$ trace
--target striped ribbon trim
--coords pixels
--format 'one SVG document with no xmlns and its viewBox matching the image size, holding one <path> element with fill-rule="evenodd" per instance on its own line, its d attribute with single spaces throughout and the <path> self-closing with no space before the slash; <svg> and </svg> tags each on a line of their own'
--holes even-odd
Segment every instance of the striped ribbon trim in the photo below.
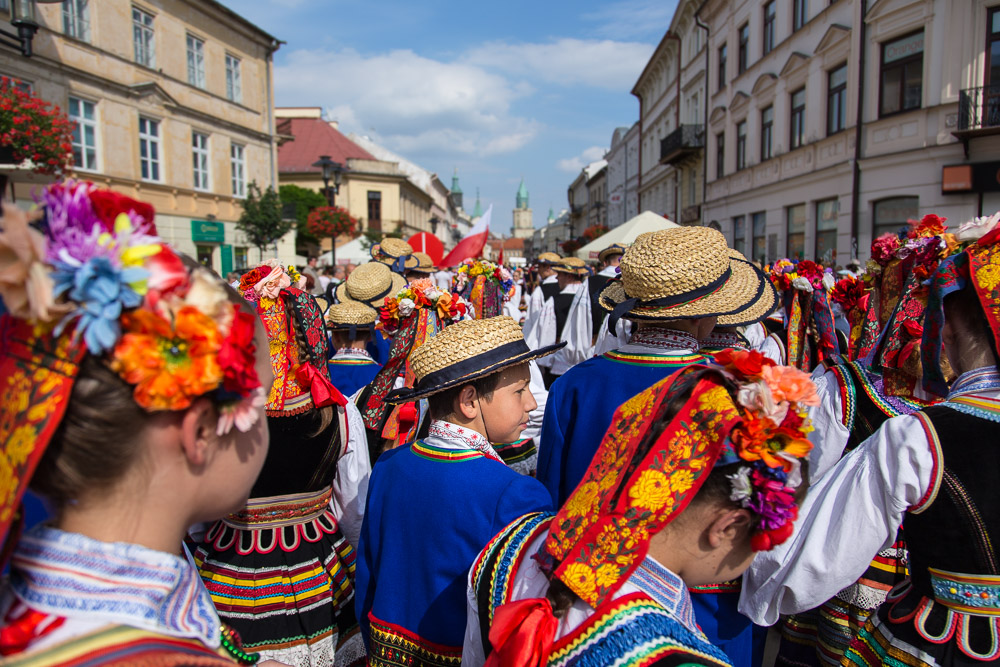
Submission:
<svg viewBox="0 0 1000 667">
<path fill-rule="evenodd" d="M 225 518 L 224 522 L 231 527 L 243 529 L 248 528 L 259 529 L 274 528 L 304 523 L 320 516 L 328 509 L 333 489 L 328 487 L 320 491 L 252 499 L 250 499 L 244 509 Z"/>
<path fill-rule="evenodd" d="M 437 447 L 428 444 L 422 441 L 418 441 L 411 444 L 411 450 L 415 455 L 428 460 L 452 462 L 456 462 L 472 460 L 481 457 L 485 457 L 485 454 L 475 449 L 452 449 Z"/>
<path fill-rule="evenodd" d="M 617 351 L 605 353 L 604 358 L 614 362 L 632 365 L 649 366 L 672 366 L 681 367 L 707 360 L 705 356 L 701 354 L 674 355 L 636 354 Z"/>
</svg>

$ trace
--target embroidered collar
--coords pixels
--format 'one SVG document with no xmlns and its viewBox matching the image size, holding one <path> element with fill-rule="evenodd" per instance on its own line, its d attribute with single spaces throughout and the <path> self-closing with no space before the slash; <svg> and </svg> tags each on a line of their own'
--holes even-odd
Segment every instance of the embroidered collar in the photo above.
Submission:
<svg viewBox="0 0 1000 667">
<path fill-rule="evenodd" d="M 434 442 L 435 445 L 452 448 L 456 446 L 470 448 L 478 451 L 487 457 L 503 463 L 501 459 L 489 441 L 481 434 L 468 428 L 464 427 L 442 420 L 433 420 L 429 427 L 429 436 L 446 442 L 445 446 L 438 442 Z"/>
<path fill-rule="evenodd" d="M 699 349 L 698 341 L 695 337 L 685 332 L 675 330 L 665 327 L 654 326 L 638 329 L 630 335 L 629 344 L 668 350 L 684 350 L 693 351 Z"/>
<path fill-rule="evenodd" d="M 343 358 L 347 357 L 354 358 L 362 358 L 374 361 L 370 354 L 364 349 L 354 348 L 346 347 L 348 348 L 338 348 L 333 358 Z"/>
<path fill-rule="evenodd" d="M 735 348 L 745 350 L 750 350 L 750 345 L 746 338 L 738 332 L 732 332 L 712 331 L 708 337 L 700 341 L 700 348 L 724 349 Z"/>
<path fill-rule="evenodd" d="M 220 646 L 220 620 L 207 589 L 203 585 L 196 569 L 184 558 L 132 544 L 101 542 L 85 536 L 44 526 L 34 528 L 21 537 L 11 561 L 10 587 L 17 598 L 36 611 L 63 617 L 84 617 L 137 628 L 171 636 L 197 639 L 211 649 Z"/>
<path fill-rule="evenodd" d="M 677 619 L 689 630 L 701 634 L 695 621 L 692 603 L 688 589 L 681 578 L 660 564 L 648 554 L 630 578 L 630 582 L 657 602 L 669 613 Z"/>
<path fill-rule="evenodd" d="M 996 366 L 988 366 L 968 371 L 962 374 L 955 380 L 950 389 L 949 394 L 949 398 L 961 394 L 982 392 L 1000 389 L 1000 374 Z"/>
</svg>

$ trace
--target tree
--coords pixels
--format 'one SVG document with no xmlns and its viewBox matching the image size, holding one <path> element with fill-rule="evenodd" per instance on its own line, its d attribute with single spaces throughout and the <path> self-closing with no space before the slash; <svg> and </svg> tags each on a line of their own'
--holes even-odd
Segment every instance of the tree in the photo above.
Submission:
<svg viewBox="0 0 1000 667">
<path fill-rule="evenodd" d="M 246 235 L 250 243 L 260 251 L 261 259 L 263 259 L 266 248 L 274 243 L 296 226 L 296 220 L 283 218 L 279 196 L 271 186 L 262 192 L 254 180 L 247 186 L 247 194 L 243 202 L 243 211 L 236 224 L 238 229 Z"/>
<path fill-rule="evenodd" d="M 327 237 L 331 238 L 331 264 L 336 264 L 336 241 L 338 236 L 345 235 L 354 236 L 357 222 L 345 208 L 330 206 L 321 206 L 312 210 L 308 215 L 307 224 L 308 231 L 317 238 Z"/>
<path fill-rule="evenodd" d="M 361 243 L 363 247 L 367 250 L 373 245 L 381 243 L 384 239 L 389 237 L 402 239 L 403 235 L 402 231 L 404 226 L 400 222 L 393 231 L 382 231 L 369 228 L 363 231 Z"/>
<path fill-rule="evenodd" d="M 318 244 L 320 240 L 309 231 L 307 225 L 309 213 L 315 208 L 329 205 L 326 197 L 316 191 L 290 184 L 279 186 L 279 196 L 283 205 L 294 206 L 299 242 L 303 241 Z"/>
</svg>

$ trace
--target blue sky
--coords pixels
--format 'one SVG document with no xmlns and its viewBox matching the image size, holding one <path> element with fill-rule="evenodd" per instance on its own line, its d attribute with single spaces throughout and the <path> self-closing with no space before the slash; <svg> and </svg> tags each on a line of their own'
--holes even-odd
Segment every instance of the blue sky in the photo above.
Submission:
<svg viewBox="0 0 1000 667">
<path fill-rule="evenodd" d="M 457 166 L 468 210 L 472 210 L 477 186 L 484 206 L 494 203 L 493 232 L 509 233 L 516 189 L 522 175 L 529 189 L 536 227 L 542 225 L 549 209 L 566 208 L 566 188 L 584 163 L 601 157 L 616 126 L 629 126 L 638 119 L 638 102 L 629 91 L 668 26 L 677 0 L 562 1 L 543 0 L 490 3 L 431 0 L 223 0 L 226 4 L 285 43 L 276 55 L 275 86 L 278 106 L 323 106 L 345 132 L 359 132 L 441 176 L 447 184 Z"/>
</svg>

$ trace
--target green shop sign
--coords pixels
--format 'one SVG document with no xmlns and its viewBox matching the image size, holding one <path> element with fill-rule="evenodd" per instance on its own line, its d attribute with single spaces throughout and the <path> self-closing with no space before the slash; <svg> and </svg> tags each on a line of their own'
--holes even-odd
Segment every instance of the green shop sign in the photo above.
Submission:
<svg viewBox="0 0 1000 667">
<path fill-rule="evenodd" d="M 191 230 L 192 240 L 196 242 L 200 242 L 223 243 L 225 239 L 224 224 L 220 222 L 213 221 L 191 220 Z"/>
</svg>

